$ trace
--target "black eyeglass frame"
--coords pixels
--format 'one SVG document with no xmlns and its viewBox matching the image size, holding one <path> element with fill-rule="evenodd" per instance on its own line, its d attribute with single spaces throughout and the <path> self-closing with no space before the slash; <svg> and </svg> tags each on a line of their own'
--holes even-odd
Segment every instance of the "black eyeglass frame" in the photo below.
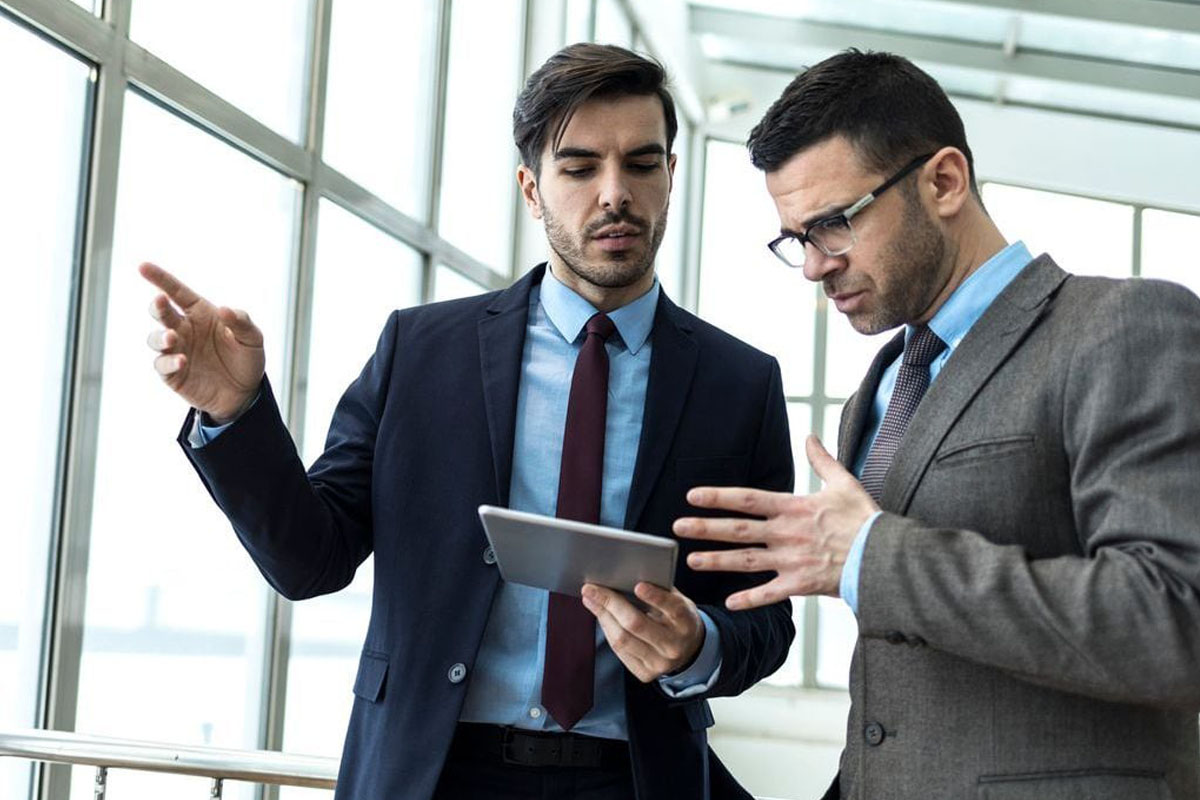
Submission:
<svg viewBox="0 0 1200 800">
<path fill-rule="evenodd" d="M 936 155 L 936 151 L 915 158 L 873 190 L 862 197 L 841 212 L 814 221 L 805 233 L 785 233 L 768 243 L 768 247 L 775 256 L 789 267 L 802 268 L 805 262 L 793 263 L 779 251 L 780 245 L 790 239 L 796 240 L 802 249 L 808 242 L 826 255 L 832 257 L 842 255 L 850 251 L 857 241 L 853 228 L 850 224 L 851 219 L 867 207 L 884 192 Z M 808 231 L 823 227 L 838 221 L 844 223 L 850 233 L 850 242 L 848 246 L 836 252 L 829 251 L 819 241 L 812 239 Z"/>
</svg>

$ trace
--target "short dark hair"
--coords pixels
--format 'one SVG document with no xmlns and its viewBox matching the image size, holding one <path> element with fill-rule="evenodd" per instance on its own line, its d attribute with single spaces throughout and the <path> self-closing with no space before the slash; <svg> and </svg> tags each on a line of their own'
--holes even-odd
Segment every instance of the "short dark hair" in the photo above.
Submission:
<svg viewBox="0 0 1200 800">
<path fill-rule="evenodd" d="M 657 61 L 617 46 L 586 43 L 568 45 L 552 56 L 530 76 L 517 99 L 513 113 L 513 136 L 524 164 L 540 174 L 540 160 L 548 135 L 556 148 L 569 122 L 579 106 L 592 99 L 636 95 L 657 95 L 662 104 L 666 126 L 667 151 L 670 152 L 678 127 L 674 102 L 667 88 L 668 78 L 664 67 Z"/>
<path fill-rule="evenodd" d="M 798 74 L 750 133 L 747 144 L 754 166 L 769 173 L 776 170 L 796 153 L 833 136 L 844 136 L 854 147 L 866 167 L 882 172 L 890 171 L 926 153 L 951 145 L 963 152 L 969 167 L 972 191 L 978 196 L 972 153 L 966 141 L 963 122 L 944 91 L 933 78 L 906 59 L 895 54 L 849 49 L 833 56 Z"/>
</svg>

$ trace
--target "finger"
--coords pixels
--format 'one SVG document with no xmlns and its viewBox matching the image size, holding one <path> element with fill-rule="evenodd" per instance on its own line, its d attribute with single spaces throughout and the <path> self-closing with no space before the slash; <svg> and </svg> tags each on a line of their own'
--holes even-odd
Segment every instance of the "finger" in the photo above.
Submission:
<svg viewBox="0 0 1200 800">
<path fill-rule="evenodd" d="M 688 555 L 687 563 L 690 568 L 697 571 L 758 572 L 765 571 L 777 571 L 780 567 L 778 555 L 773 551 L 762 548 L 748 548 L 735 550 L 694 552 Z"/>
<path fill-rule="evenodd" d="M 687 597 L 676 589 L 668 590 L 648 582 L 639 582 L 635 587 L 634 594 L 650 607 L 652 620 L 655 614 L 659 614 L 663 620 L 678 627 L 690 620 L 690 602 Z"/>
<path fill-rule="evenodd" d="M 177 328 L 182 323 L 183 318 L 174 307 L 168 297 L 163 294 L 158 294 L 151 302 L 149 309 L 150 316 L 168 328 Z"/>
<path fill-rule="evenodd" d="M 791 594 L 782 576 L 776 578 L 764 584 L 733 594 L 726 599 L 726 607 L 734 611 L 751 609 L 773 604 L 788 598 Z"/>
<path fill-rule="evenodd" d="M 179 336 L 176 331 L 167 329 L 159 329 L 151 331 L 147 338 L 147 344 L 151 349 L 161 353 L 166 353 L 171 351 L 179 342 Z"/>
<path fill-rule="evenodd" d="M 182 369 L 186 362 L 186 357 L 181 354 L 170 354 L 168 355 L 161 355 L 154 359 L 154 366 L 159 375 L 165 379 L 169 378 Z"/>
<path fill-rule="evenodd" d="M 807 458 L 815 473 L 826 483 L 849 474 L 843 465 L 826 450 L 817 436 L 810 434 L 806 439 L 805 447 Z"/>
<path fill-rule="evenodd" d="M 227 329 L 235 340 L 244 345 L 251 346 L 261 346 L 263 341 L 261 332 L 253 322 L 247 312 L 243 310 L 237 310 L 222 306 L 217 313 L 220 320 L 226 325 Z"/>
<path fill-rule="evenodd" d="M 589 591 L 585 585 L 582 599 L 585 606 L 596 618 L 610 647 L 622 662 L 643 682 L 648 682 L 662 672 L 655 670 L 654 660 L 658 657 L 654 650 L 643 640 L 625 627 L 621 622 L 600 599 L 598 593 Z"/>
<path fill-rule="evenodd" d="M 687 517 L 676 520 L 672 527 L 677 535 L 687 538 L 747 544 L 766 543 L 771 539 L 770 531 L 764 520 L 735 518 L 697 518 Z"/>
<path fill-rule="evenodd" d="M 157 287 L 181 308 L 186 309 L 200 300 L 201 297 L 170 273 L 154 264 L 146 262 L 139 265 L 139 272 L 144 278 Z"/>
<path fill-rule="evenodd" d="M 704 508 L 718 508 L 763 517 L 776 515 L 782 512 L 795 495 L 738 487 L 695 487 L 688 492 L 687 499 L 691 505 Z"/>
</svg>

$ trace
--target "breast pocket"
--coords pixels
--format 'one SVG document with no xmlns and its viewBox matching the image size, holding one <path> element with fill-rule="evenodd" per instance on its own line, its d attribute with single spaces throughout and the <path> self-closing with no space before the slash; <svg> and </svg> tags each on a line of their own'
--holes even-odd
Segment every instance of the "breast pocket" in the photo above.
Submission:
<svg viewBox="0 0 1200 800">
<path fill-rule="evenodd" d="M 1020 456 L 1034 450 L 1035 438 L 1032 434 L 1017 434 L 1012 435 L 980 439 L 948 446 L 935 456 L 935 464 L 939 467 L 947 467 L 962 466 L 977 462 L 983 462 Z"/>
</svg>

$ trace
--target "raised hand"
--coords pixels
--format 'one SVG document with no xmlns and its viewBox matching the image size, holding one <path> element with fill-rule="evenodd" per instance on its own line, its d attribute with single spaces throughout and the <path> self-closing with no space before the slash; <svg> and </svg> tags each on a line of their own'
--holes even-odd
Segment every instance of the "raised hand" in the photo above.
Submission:
<svg viewBox="0 0 1200 800">
<path fill-rule="evenodd" d="M 161 291 L 151 301 L 150 314 L 164 327 L 154 330 L 148 337 L 148 345 L 159 354 L 154 360 L 154 367 L 167 385 L 194 407 L 205 412 L 218 424 L 234 420 L 257 395 L 265 367 L 262 333 L 245 312 L 216 306 L 193 291 L 168 272 L 153 264 L 144 263 L 139 266 L 139 273 Z"/>
<path fill-rule="evenodd" d="M 818 595 L 838 596 L 842 567 L 861 526 L 879 508 L 855 478 L 812 435 L 806 440 L 806 455 L 816 474 L 825 482 L 825 487 L 814 495 L 802 496 L 743 488 L 694 487 L 686 497 L 693 506 L 739 512 L 762 518 L 679 518 L 672 530 L 680 537 L 739 544 L 741 549 L 690 553 L 686 561 L 694 570 L 747 572 L 774 571 L 778 576 L 764 584 L 730 595 L 725 604 L 734 611 L 775 603 L 789 596 Z"/>
</svg>

